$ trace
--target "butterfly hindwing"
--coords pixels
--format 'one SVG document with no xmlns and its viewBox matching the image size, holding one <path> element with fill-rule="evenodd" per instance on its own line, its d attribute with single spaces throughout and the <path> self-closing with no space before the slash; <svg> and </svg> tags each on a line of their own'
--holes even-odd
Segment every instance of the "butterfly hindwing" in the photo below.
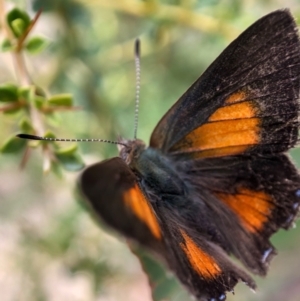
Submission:
<svg viewBox="0 0 300 301">
<path fill-rule="evenodd" d="M 225 158 L 211 158 L 185 164 L 187 177 L 211 212 L 210 224 L 224 240 L 211 239 L 229 253 L 233 254 L 238 258 L 253 272 L 257 274 L 265 275 L 270 261 L 276 252 L 269 240 L 270 236 L 280 228 L 288 229 L 296 218 L 300 204 L 300 177 L 298 172 L 285 154 L 279 154 L 275 156 L 233 156 Z M 201 233 L 203 228 L 191 225 Z M 186 223 L 190 223 L 188 217 Z"/>
<path fill-rule="evenodd" d="M 201 301 L 222 300 L 226 300 L 226 292 L 231 292 L 238 281 L 242 281 L 254 290 L 256 286 L 254 281 L 244 272 L 233 264 L 228 258 L 226 254 L 220 247 L 215 244 L 210 242 L 207 237 L 196 231 L 188 227 L 188 224 L 180 225 L 182 219 L 178 217 L 179 212 L 171 206 L 160 206 L 159 214 L 161 218 L 162 224 L 166 238 L 165 243 L 168 250 L 168 263 L 170 267 L 181 281 L 196 298 Z M 205 218 L 205 214 L 197 218 Z"/>
<path fill-rule="evenodd" d="M 285 151 L 296 144 L 298 132 L 298 116 L 299 106 L 298 102 L 300 82 L 300 43 L 295 22 L 287 9 L 272 13 L 260 19 L 251 26 L 226 48 L 223 52 L 167 113 L 158 124 L 151 137 L 150 143 L 151 147 L 159 148 L 164 152 L 179 158 L 192 159 L 233 155 L 244 153 L 275 153 Z"/>
</svg>

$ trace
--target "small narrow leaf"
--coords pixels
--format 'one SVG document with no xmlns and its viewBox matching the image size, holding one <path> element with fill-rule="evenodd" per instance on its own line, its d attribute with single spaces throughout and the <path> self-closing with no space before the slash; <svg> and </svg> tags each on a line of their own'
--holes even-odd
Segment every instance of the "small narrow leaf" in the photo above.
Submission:
<svg viewBox="0 0 300 301">
<path fill-rule="evenodd" d="M 65 94 L 59 94 L 55 95 L 48 99 L 48 104 L 58 106 L 72 106 L 73 102 L 73 98 L 71 94 L 67 94 L 67 93 Z"/>
<path fill-rule="evenodd" d="M 30 121 L 25 116 L 24 119 L 23 117 L 19 123 L 19 126 L 22 132 L 25 133 L 33 133 L 34 131 L 33 127 Z"/>
<path fill-rule="evenodd" d="M 12 9 L 7 15 L 7 21 L 12 31 L 16 37 L 20 37 L 26 30 L 30 24 L 30 18 L 28 14 L 24 11 L 21 10 L 17 8 Z"/>
<path fill-rule="evenodd" d="M 3 113 L 3 114 L 8 115 L 14 115 L 19 113 L 22 108 L 23 107 L 18 105 L 12 104 L 1 108 Z"/>
<path fill-rule="evenodd" d="M 18 18 L 18 19 L 13 20 L 11 23 L 12 30 L 17 38 L 18 37 L 19 37 L 23 35 L 26 30 L 26 28 L 27 28 L 25 23 L 22 19 Z"/>
<path fill-rule="evenodd" d="M 71 155 L 77 152 L 78 147 L 77 144 L 72 144 L 72 145 L 62 148 L 57 149 L 55 152 L 56 154 L 61 155 Z"/>
<path fill-rule="evenodd" d="M 49 131 L 47 131 L 44 136 L 44 137 L 49 138 L 56 138 L 55 134 L 53 132 Z"/>
<path fill-rule="evenodd" d="M 4 52 L 10 51 L 14 49 L 14 46 L 12 45 L 10 40 L 6 38 L 6 39 L 3 40 L 1 44 L 1 51 Z"/>
<path fill-rule="evenodd" d="M 44 97 L 40 96 L 35 96 L 35 103 L 34 101 L 36 108 L 41 109 L 42 109 L 46 101 L 46 99 Z"/>
<path fill-rule="evenodd" d="M 64 169 L 68 171 L 78 171 L 84 168 L 84 163 L 82 159 L 78 153 L 74 153 L 76 154 L 56 154 L 56 157 L 61 164 Z"/>
<path fill-rule="evenodd" d="M 37 86 L 35 86 L 35 92 L 37 96 L 46 97 L 46 93 L 41 87 Z"/>
<path fill-rule="evenodd" d="M 7 83 L 0 86 L 0 102 L 14 102 L 18 101 L 17 85 Z"/>
<path fill-rule="evenodd" d="M 5 154 L 9 154 L 16 153 L 24 149 L 25 148 L 27 143 L 26 140 L 17 138 L 16 136 L 12 136 L 5 141 L 1 148 L 1 152 Z"/>
<path fill-rule="evenodd" d="M 32 37 L 26 44 L 25 48 L 29 53 L 34 54 L 38 53 L 45 49 L 47 47 L 48 43 L 48 41 L 41 37 Z"/>
<path fill-rule="evenodd" d="M 18 89 L 18 93 L 19 97 L 20 98 L 24 100 L 28 103 L 32 103 L 34 101 L 35 97 L 34 98 L 35 87 L 33 86 L 29 86 L 25 87 L 22 87 Z"/>
</svg>

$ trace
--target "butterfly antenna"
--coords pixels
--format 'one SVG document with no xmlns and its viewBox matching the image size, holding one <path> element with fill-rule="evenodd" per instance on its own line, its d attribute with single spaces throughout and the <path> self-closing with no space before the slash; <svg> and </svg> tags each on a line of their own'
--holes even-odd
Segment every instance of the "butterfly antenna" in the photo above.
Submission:
<svg viewBox="0 0 300 301">
<path fill-rule="evenodd" d="M 136 38 L 135 45 L 135 58 L 136 80 L 136 87 L 135 110 L 134 133 L 134 139 L 138 138 L 137 137 L 138 120 L 139 110 L 140 87 L 140 79 L 141 75 L 140 64 L 140 40 Z M 120 145 L 126 146 L 126 144 L 118 141 L 114 141 L 102 139 L 64 139 L 60 138 L 42 137 L 34 135 L 26 134 L 17 134 L 16 137 L 29 140 L 50 141 L 55 142 L 53 141 L 60 142 L 101 142 Z"/>
<path fill-rule="evenodd" d="M 140 88 L 140 80 L 141 76 L 140 61 L 140 40 L 138 39 L 136 39 L 135 44 L 135 57 L 136 85 L 136 91 L 135 106 L 135 110 L 134 129 L 134 139 L 137 139 L 138 119 L 139 115 L 139 108 Z"/>
<path fill-rule="evenodd" d="M 116 141 L 107 140 L 103 139 L 63 139 L 59 138 L 43 137 L 38 136 L 34 135 L 26 134 L 20 134 L 16 135 L 16 136 L 23 139 L 32 140 L 48 141 L 65 142 L 101 142 L 120 145 L 126 146 L 126 144 Z"/>
</svg>

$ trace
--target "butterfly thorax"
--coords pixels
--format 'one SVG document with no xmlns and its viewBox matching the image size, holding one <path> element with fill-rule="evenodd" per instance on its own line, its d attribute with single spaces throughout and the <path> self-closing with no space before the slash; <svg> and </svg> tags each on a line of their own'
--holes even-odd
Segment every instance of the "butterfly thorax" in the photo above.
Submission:
<svg viewBox="0 0 300 301">
<path fill-rule="evenodd" d="M 185 186 L 183 181 L 176 169 L 176 165 L 170 157 L 166 156 L 158 149 L 148 147 L 147 149 L 144 142 L 138 139 L 136 140 L 122 140 L 122 143 L 126 145 L 119 148 L 119 154 L 120 156 L 134 173 L 142 180 L 142 184 L 146 186 L 145 188 L 150 188 L 155 190 L 155 192 L 164 193 L 168 195 L 183 195 Z"/>
</svg>

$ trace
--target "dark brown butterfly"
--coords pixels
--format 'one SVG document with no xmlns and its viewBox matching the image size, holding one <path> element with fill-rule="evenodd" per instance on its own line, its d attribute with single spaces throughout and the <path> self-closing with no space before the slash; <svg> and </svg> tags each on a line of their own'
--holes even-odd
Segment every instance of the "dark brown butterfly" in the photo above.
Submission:
<svg viewBox="0 0 300 301">
<path fill-rule="evenodd" d="M 225 300 L 227 291 L 232 291 L 239 279 L 255 290 L 256 285 L 251 277 L 233 263 L 228 255 L 235 255 L 251 273 L 265 276 L 270 261 L 276 252 L 269 240 L 270 236 L 280 228 L 288 229 L 296 217 L 300 202 L 300 178 L 298 172 L 285 153 L 297 143 L 299 126 L 300 44 L 295 21 L 288 10 L 278 10 L 262 18 L 252 25 L 226 48 L 223 52 L 163 117 L 152 134 L 148 149 L 141 140 L 121 140 L 120 156 L 94 165 L 85 170 L 81 179 L 81 189 L 98 216 L 114 228 L 160 255 L 172 271 L 198 300 Z"/>
</svg>

